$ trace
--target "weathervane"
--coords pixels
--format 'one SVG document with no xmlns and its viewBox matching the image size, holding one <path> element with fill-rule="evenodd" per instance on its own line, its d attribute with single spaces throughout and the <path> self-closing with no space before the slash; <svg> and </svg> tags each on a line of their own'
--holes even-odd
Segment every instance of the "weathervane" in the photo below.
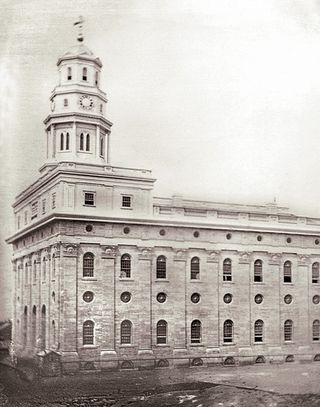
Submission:
<svg viewBox="0 0 320 407">
<path fill-rule="evenodd" d="M 79 16 L 78 20 L 74 23 L 74 26 L 78 26 L 78 34 L 77 39 L 79 42 L 83 42 L 83 38 L 84 39 L 82 30 L 83 26 L 84 20 L 82 16 Z"/>
</svg>

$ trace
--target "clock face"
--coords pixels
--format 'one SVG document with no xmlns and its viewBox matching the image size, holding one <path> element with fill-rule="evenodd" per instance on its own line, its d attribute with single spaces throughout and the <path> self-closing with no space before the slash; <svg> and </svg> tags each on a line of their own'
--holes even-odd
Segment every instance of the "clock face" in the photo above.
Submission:
<svg viewBox="0 0 320 407">
<path fill-rule="evenodd" d="M 85 109 L 92 109 L 93 105 L 93 99 L 91 97 L 84 95 L 82 95 L 79 102 L 81 107 Z"/>
</svg>

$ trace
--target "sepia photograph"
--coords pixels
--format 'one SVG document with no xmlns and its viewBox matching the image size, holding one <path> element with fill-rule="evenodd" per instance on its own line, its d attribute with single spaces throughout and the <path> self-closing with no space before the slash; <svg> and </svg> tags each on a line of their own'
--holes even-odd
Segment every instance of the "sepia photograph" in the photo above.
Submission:
<svg viewBox="0 0 320 407">
<path fill-rule="evenodd" d="M 164 407 L 315 407 L 320 405 L 320 189 L 319 185 L 320 125 L 320 0 L 1 0 L 0 5 L 0 137 L 1 170 L 0 183 L 0 406 L 17 407 Z"/>
</svg>

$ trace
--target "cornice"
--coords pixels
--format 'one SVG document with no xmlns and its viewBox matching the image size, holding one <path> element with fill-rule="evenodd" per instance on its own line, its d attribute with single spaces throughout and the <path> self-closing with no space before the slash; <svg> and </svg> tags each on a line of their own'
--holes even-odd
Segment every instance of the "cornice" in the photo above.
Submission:
<svg viewBox="0 0 320 407">
<path fill-rule="evenodd" d="M 54 121 L 55 119 L 72 122 L 77 122 L 82 123 L 82 118 L 84 123 L 88 124 L 88 120 L 93 120 L 93 125 L 97 122 L 101 125 L 107 130 L 109 131 L 113 124 L 112 122 L 111 122 L 101 115 L 97 114 L 84 113 L 78 112 L 67 112 L 63 113 L 51 113 L 45 118 L 43 122 L 47 128 L 51 125 L 50 120 Z"/>
</svg>

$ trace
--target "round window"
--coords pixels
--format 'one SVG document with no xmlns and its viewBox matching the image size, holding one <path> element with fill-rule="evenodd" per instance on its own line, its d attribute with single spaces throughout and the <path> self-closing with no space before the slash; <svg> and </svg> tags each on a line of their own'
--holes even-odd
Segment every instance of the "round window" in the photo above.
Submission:
<svg viewBox="0 0 320 407">
<path fill-rule="evenodd" d="M 123 232 L 125 234 L 129 234 L 130 232 L 130 228 L 128 227 L 124 227 Z"/>
<path fill-rule="evenodd" d="M 230 240 L 232 238 L 232 234 L 231 233 L 227 233 L 226 235 L 226 239 Z"/>
<path fill-rule="evenodd" d="M 226 294 L 225 294 L 223 298 L 224 302 L 228 304 L 232 302 L 232 294 L 228 293 Z"/>
<path fill-rule="evenodd" d="M 121 301 L 125 303 L 128 303 L 131 299 L 131 294 L 128 292 L 123 292 L 120 297 Z"/>
<path fill-rule="evenodd" d="M 191 301 L 194 303 L 198 303 L 200 300 L 200 294 L 196 293 L 193 293 L 191 296 Z"/>
<path fill-rule="evenodd" d="M 197 238 L 198 238 L 200 234 L 199 231 L 195 231 L 193 234 L 194 237 Z"/>
<path fill-rule="evenodd" d="M 164 229 L 161 229 L 159 232 L 160 235 L 163 236 L 167 233 L 166 232 Z"/>
<path fill-rule="evenodd" d="M 287 294 L 286 296 L 285 294 L 284 301 L 286 304 L 290 304 L 292 301 L 292 296 L 289 294 Z"/>
<path fill-rule="evenodd" d="M 320 300 L 320 296 L 318 295 L 314 295 L 312 300 L 314 304 L 319 304 Z"/>
<path fill-rule="evenodd" d="M 165 293 L 161 292 L 162 293 L 158 293 L 157 297 L 157 301 L 160 303 L 164 303 L 166 301 L 167 295 Z"/>
<path fill-rule="evenodd" d="M 262 237 L 263 236 L 259 235 L 258 234 L 257 239 L 259 242 L 262 241 Z"/>
<path fill-rule="evenodd" d="M 255 299 L 254 299 L 257 304 L 261 304 L 263 301 L 263 296 L 261 294 L 257 294 L 255 297 Z"/>
<path fill-rule="evenodd" d="M 93 230 L 93 226 L 90 224 L 88 224 L 88 226 L 87 224 L 85 228 L 87 232 L 91 232 Z"/>
<path fill-rule="evenodd" d="M 319 245 L 320 242 L 319 239 L 315 239 L 315 245 Z"/>
<path fill-rule="evenodd" d="M 93 301 L 94 296 L 93 292 L 89 291 L 86 291 L 83 295 L 83 300 L 88 303 L 92 301 Z"/>
<path fill-rule="evenodd" d="M 291 243 L 292 241 L 293 240 L 289 237 L 286 239 L 287 243 Z"/>
</svg>

